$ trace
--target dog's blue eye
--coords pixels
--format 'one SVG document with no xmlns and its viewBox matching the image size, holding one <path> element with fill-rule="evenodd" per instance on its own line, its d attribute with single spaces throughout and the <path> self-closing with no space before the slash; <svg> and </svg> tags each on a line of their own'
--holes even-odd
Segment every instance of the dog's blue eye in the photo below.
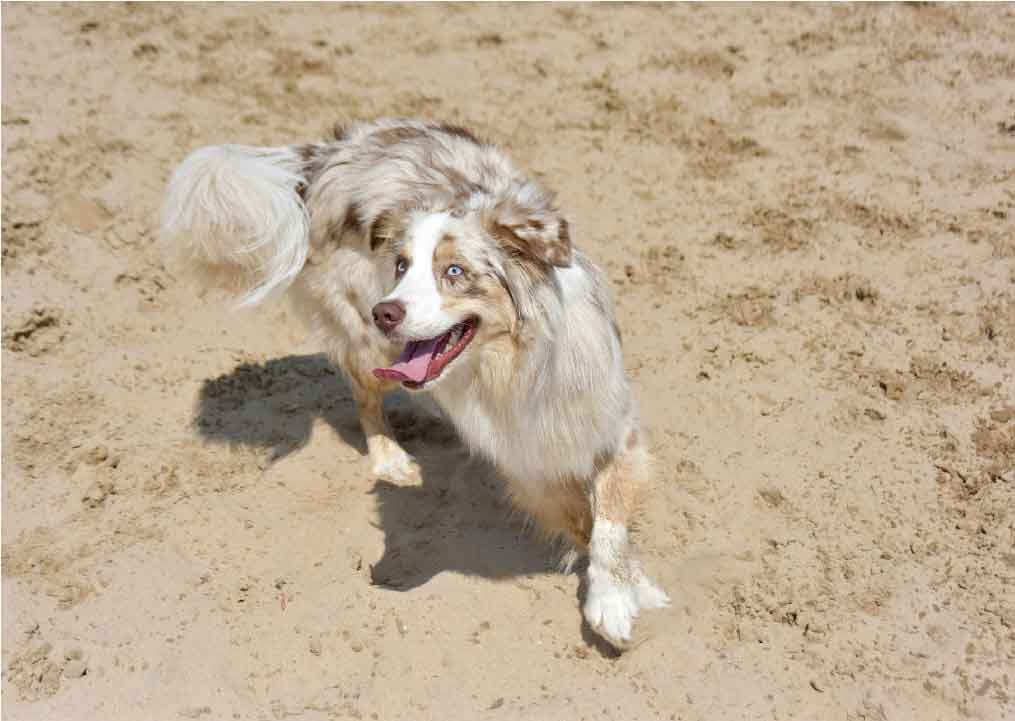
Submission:
<svg viewBox="0 0 1015 721">
<path fill-rule="evenodd" d="M 453 277 L 457 277 L 463 275 L 464 271 L 460 266 L 456 265 L 452 265 L 447 268 L 446 275 Z"/>
<path fill-rule="evenodd" d="M 406 272 L 408 267 L 407 261 L 403 259 L 399 259 L 396 265 L 396 271 L 398 274 L 402 274 Z"/>
</svg>

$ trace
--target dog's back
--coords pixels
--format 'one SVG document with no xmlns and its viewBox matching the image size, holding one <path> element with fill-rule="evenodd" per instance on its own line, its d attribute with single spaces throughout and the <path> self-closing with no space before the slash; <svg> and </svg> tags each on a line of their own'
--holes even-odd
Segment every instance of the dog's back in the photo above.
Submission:
<svg viewBox="0 0 1015 721">
<path fill-rule="evenodd" d="M 162 236 L 182 252 L 183 258 L 206 283 L 235 295 L 240 305 L 252 305 L 285 288 L 296 278 L 311 252 L 340 243 L 376 243 L 379 220 L 388 213 L 413 208 L 449 207 L 479 197 L 520 205 L 519 214 L 540 215 L 551 224 L 553 196 L 520 174 L 502 152 L 461 127 L 410 120 L 385 119 L 336 130 L 332 140 L 273 148 L 227 145 L 205 147 L 191 153 L 172 175 L 163 209 Z"/>
</svg>

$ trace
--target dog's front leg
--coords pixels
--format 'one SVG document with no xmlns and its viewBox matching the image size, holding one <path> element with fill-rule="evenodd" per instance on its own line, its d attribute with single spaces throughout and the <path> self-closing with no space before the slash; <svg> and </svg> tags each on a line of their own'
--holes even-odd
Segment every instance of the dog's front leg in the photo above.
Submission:
<svg viewBox="0 0 1015 721">
<path fill-rule="evenodd" d="M 383 385 L 370 375 L 350 373 L 351 385 L 358 410 L 361 427 L 365 435 L 371 466 L 372 473 L 376 476 L 399 482 L 419 479 L 419 469 L 412 457 L 402 448 L 394 437 L 383 415 L 383 402 L 384 390 Z"/>
<path fill-rule="evenodd" d="M 638 562 L 630 554 L 628 529 L 637 501 L 636 497 L 644 480 L 645 453 L 639 448 L 634 453 L 620 454 L 600 469 L 592 484 L 591 497 L 593 524 L 589 545 L 588 588 L 583 611 L 586 619 L 594 630 L 619 648 L 630 642 L 633 622 L 641 609 L 659 608 L 670 604 L 667 595 L 645 576 Z"/>
</svg>

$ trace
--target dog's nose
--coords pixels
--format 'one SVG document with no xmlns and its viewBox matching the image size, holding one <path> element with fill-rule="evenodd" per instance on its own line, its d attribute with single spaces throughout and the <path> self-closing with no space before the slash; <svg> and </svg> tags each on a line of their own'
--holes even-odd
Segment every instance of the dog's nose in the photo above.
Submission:
<svg viewBox="0 0 1015 721">
<path fill-rule="evenodd" d="M 372 310 L 373 319 L 378 328 L 385 333 L 389 333 L 401 323 L 405 316 L 405 308 L 399 301 L 387 301 L 376 304 Z"/>
</svg>

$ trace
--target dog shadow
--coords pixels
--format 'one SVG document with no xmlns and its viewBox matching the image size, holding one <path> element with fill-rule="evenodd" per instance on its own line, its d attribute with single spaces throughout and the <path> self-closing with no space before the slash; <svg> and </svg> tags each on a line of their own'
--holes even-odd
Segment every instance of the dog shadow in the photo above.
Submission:
<svg viewBox="0 0 1015 721">
<path fill-rule="evenodd" d="M 553 571 L 557 559 L 554 549 L 531 538 L 519 518 L 512 518 L 502 479 L 488 463 L 470 455 L 439 411 L 403 394 L 394 394 L 385 400 L 385 412 L 396 438 L 418 461 L 421 480 L 420 484 L 402 484 L 375 478 L 372 492 L 377 501 L 378 527 L 384 532 L 384 553 L 370 568 L 371 583 L 388 589 L 407 591 L 421 586 L 440 573 L 448 571 L 497 579 Z M 193 422 L 200 436 L 211 442 L 265 449 L 271 462 L 278 461 L 308 444 L 315 421 L 322 418 L 342 440 L 365 456 L 367 451 L 353 396 L 347 382 L 323 354 L 282 357 L 262 363 L 244 363 L 222 376 L 203 382 Z"/>
</svg>

